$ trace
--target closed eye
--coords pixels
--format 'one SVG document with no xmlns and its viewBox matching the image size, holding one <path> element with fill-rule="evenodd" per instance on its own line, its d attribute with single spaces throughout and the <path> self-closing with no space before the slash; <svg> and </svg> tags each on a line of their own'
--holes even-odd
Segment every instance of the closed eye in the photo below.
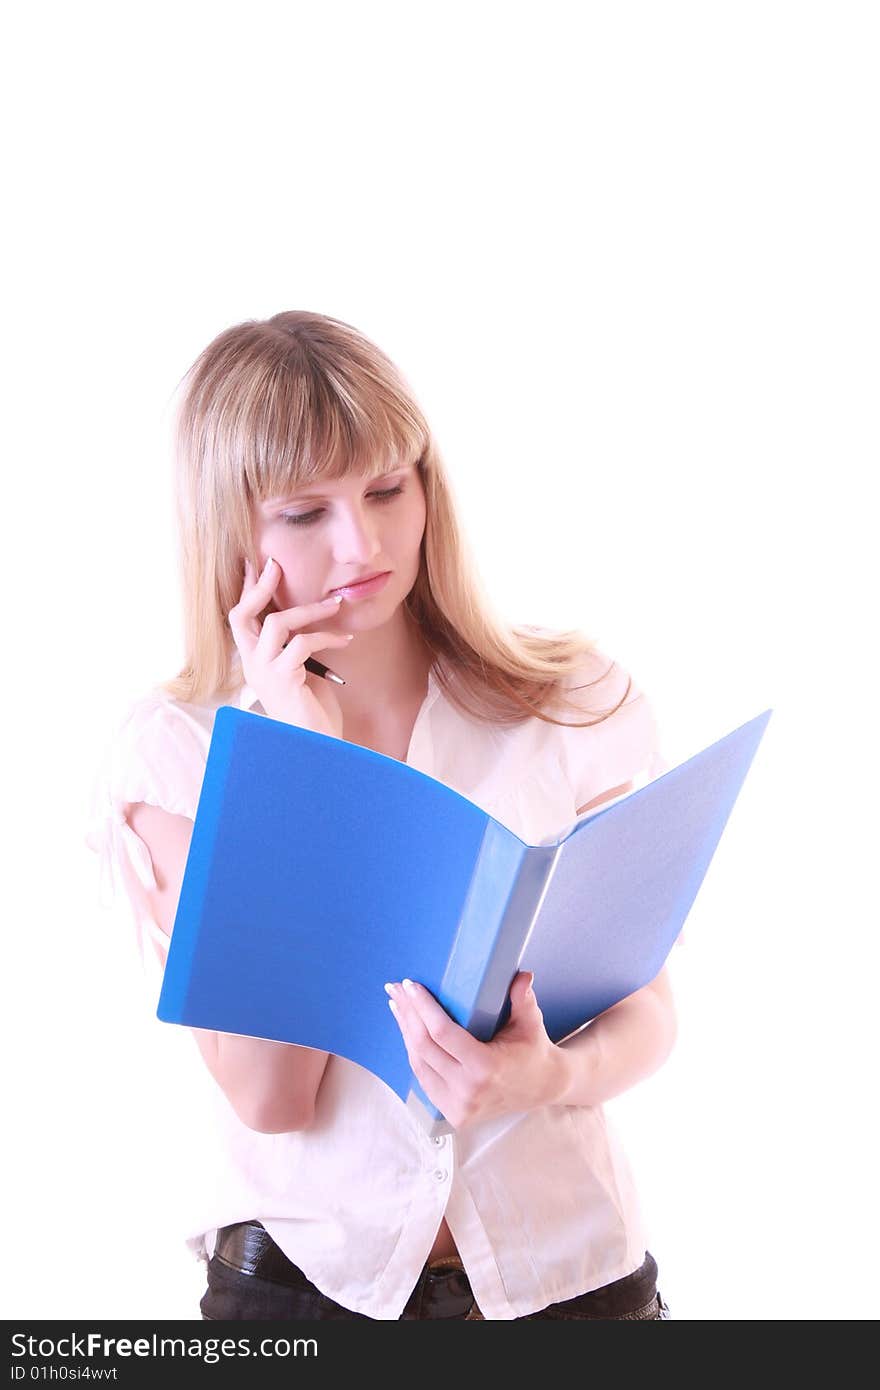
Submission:
<svg viewBox="0 0 880 1390">
<path fill-rule="evenodd" d="M 311 512 L 300 514 L 282 514 L 282 519 L 286 524 L 294 526 L 310 525 L 322 515 L 323 509 L 316 509 Z M 392 488 L 367 494 L 381 504 L 386 503 L 404 492 L 404 488 L 401 484 Z"/>
</svg>

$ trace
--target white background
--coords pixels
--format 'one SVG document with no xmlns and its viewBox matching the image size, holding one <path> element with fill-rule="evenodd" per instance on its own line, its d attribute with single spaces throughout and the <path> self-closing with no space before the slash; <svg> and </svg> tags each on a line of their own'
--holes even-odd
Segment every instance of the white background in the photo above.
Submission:
<svg viewBox="0 0 880 1390">
<path fill-rule="evenodd" d="M 6 1135 L 4 1150 L 5 1317 L 30 1318 L 197 1317 L 204 1276 L 171 1227 L 161 1184 L 174 1184 L 175 1152 L 153 1137 L 154 1041 L 125 924 L 97 907 L 96 861 L 82 840 L 93 768 L 126 703 L 177 670 L 183 654 L 172 533 L 169 403 L 177 382 L 207 341 L 229 324 L 295 307 L 329 313 L 357 325 L 399 362 L 435 428 L 488 590 L 511 621 L 581 626 L 633 672 L 656 706 L 667 756 L 678 761 L 770 706 L 775 713 L 671 963 L 680 1019 L 679 1044 L 663 1070 L 611 1104 L 649 1213 L 662 1293 L 677 1319 L 876 1318 L 876 708 L 876 553 L 878 216 L 876 7 L 851 3 L 693 3 L 183 4 L 40 6 L 9 20 L 2 82 L 6 159 L 4 362 L 7 450 L 4 868 Z"/>
</svg>

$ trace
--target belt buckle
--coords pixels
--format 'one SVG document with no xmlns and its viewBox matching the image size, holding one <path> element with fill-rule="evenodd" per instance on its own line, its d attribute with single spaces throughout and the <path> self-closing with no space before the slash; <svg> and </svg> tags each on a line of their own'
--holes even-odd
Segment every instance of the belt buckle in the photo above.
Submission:
<svg viewBox="0 0 880 1390">
<path fill-rule="evenodd" d="M 470 1318 L 475 1308 L 475 1302 L 468 1278 L 460 1259 L 454 1256 L 443 1256 L 428 1264 L 423 1271 L 411 1301 L 415 1310 L 412 1316 L 424 1319 Z"/>
</svg>

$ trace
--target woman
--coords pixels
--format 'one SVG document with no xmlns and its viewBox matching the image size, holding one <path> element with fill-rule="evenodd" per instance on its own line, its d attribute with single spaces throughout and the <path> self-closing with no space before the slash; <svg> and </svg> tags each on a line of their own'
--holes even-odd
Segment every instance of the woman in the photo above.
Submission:
<svg viewBox="0 0 880 1390">
<path fill-rule="evenodd" d="M 144 956 L 161 970 L 173 924 L 216 708 L 227 703 L 377 750 L 447 782 L 533 844 L 664 769 L 650 706 L 625 673 L 580 634 L 510 627 L 494 618 L 465 552 L 447 477 L 427 423 L 400 373 L 382 352 L 346 323 L 312 313 L 289 312 L 231 327 L 210 343 L 187 374 L 177 418 L 178 488 L 186 657 L 181 673 L 132 705 L 113 742 L 98 788 L 90 841 L 132 908 Z M 419 982 L 388 981 L 389 1001 L 420 1084 L 455 1127 L 452 1136 L 429 1140 L 383 1082 L 345 1058 L 286 1044 L 198 1030 L 171 1030 L 187 1042 L 189 1059 L 175 1055 L 179 1087 L 186 1092 L 189 1132 L 175 1146 L 190 1249 L 207 1263 L 208 1285 L 200 1305 L 203 1318 L 530 1319 L 665 1318 L 632 1177 L 601 1104 L 658 1069 L 675 1043 L 674 1005 L 666 971 L 559 1046 L 549 1040 L 529 975 L 520 971 L 512 983 L 510 1020 L 490 1043 L 479 1043 L 454 1023 Z M 315 657 L 345 678 L 343 687 L 305 670 Z M 179 1170 L 184 1152 L 192 1165 L 188 1185 Z"/>
</svg>

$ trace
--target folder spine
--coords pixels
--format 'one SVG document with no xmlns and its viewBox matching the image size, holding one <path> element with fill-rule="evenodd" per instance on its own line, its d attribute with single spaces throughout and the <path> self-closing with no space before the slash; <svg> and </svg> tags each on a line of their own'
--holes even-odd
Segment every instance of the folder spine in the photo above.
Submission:
<svg viewBox="0 0 880 1390">
<path fill-rule="evenodd" d="M 556 849 L 523 845 L 519 842 L 519 864 L 490 945 L 483 939 L 484 952 L 481 969 L 473 988 L 465 1026 L 479 1040 L 487 1042 L 506 1021 L 509 1011 L 506 1006 L 509 989 L 527 941 L 532 933 L 557 856 Z M 443 987 L 453 994 L 459 989 L 463 974 L 464 938 L 471 925 L 473 941 L 478 941 L 481 922 L 477 919 L 462 924 L 464 928 L 454 946 L 444 978 Z M 475 894 L 472 901 L 479 912 L 479 895 Z M 470 898 L 466 910 L 466 917 L 472 908 Z M 476 872 L 480 872 L 482 856 Z"/>
<path fill-rule="evenodd" d="M 489 1041 L 508 1016 L 507 1000 L 509 989 L 527 940 L 532 932 L 558 854 L 556 847 L 528 846 L 499 822 L 489 818 L 453 945 L 440 987 L 438 1000 L 454 1019 L 480 1041 Z M 406 1105 L 432 1136 L 449 1130 L 443 1116 L 414 1079 Z"/>
</svg>

